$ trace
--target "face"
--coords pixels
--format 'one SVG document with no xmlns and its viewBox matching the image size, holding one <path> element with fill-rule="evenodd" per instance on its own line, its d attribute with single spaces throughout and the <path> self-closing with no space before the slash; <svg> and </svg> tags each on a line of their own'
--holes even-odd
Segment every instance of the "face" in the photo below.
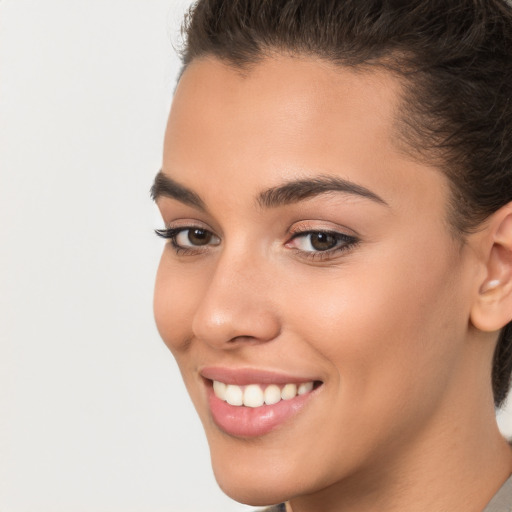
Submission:
<svg viewBox="0 0 512 512">
<path fill-rule="evenodd" d="M 162 174 L 154 187 L 168 238 L 157 274 L 154 309 L 159 332 L 177 360 L 185 382 L 206 431 L 216 477 L 223 490 L 236 499 L 255 505 L 274 503 L 299 495 L 312 494 L 404 463 L 457 407 L 455 396 L 468 376 L 465 351 L 469 312 L 470 255 L 452 236 L 446 218 L 449 184 L 438 170 L 411 160 L 398 149 L 396 123 L 401 85 L 387 74 L 356 72 L 305 58 L 277 57 L 263 61 L 243 74 L 212 58 L 193 62 L 182 77 L 175 95 L 166 134 Z"/>
</svg>

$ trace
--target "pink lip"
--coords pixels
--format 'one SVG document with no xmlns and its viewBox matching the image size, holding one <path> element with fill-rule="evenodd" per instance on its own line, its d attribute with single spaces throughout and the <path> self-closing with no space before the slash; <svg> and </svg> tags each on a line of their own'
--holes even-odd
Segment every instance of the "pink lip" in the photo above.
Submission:
<svg viewBox="0 0 512 512">
<path fill-rule="evenodd" d="M 259 370 L 248 368 L 235 369 L 216 367 L 205 367 L 200 372 L 201 376 L 206 379 L 213 381 L 214 380 L 230 384 L 240 385 L 241 386 L 253 384 L 263 384 L 267 385 L 271 384 L 282 385 L 289 383 L 299 384 L 305 382 L 314 381 L 319 380 L 313 377 L 300 377 L 264 370 Z"/>
<path fill-rule="evenodd" d="M 246 369 L 238 370 L 208 367 L 202 370 L 201 374 L 205 380 L 208 402 L 213 421 L 223 432 L 236 437 L 257 437 L 265 435 L 288 422 L 303 409 L 307 402 L 315 396 L 319 388 L 307 393 L 288 400 L 283 400 L 273 405 L 265 405 L 255 408 L 240 406 L 232 406 L 215 396 L 211 380 L 215 380 L 230 384 L 234 384 L 242 386 L 252 384 L 273 384 L 282 385 L 288 383 L 298 383 L 316 380 L 311 378 L 299 378 L 265 371 Z"/>
</svg>

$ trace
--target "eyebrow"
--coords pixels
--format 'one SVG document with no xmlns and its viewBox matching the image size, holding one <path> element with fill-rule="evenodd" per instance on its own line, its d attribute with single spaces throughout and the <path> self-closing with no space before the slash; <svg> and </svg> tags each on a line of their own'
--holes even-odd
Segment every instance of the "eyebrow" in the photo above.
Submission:
<svg viewBox="0 0 512 512">
<path fill-rule="evenodd" d="M 263 207 L 268 208 L 272 208 L 295 203 L 323 194 L 331 192 L 340 192 L 348 194 L 360 196 L 386 206 L 390 206 L 381 197 L 365 187 L 348 180 L 339 177 L 329 176 L 319 176 L 314 178 L 308 179 L 295 180 L 267 190 L 261 193 L 258 197 L 258 203 Z"/>
<path fill-rule="evenodd" d="M 178 183 L 168 176 L 159 171 L 156 176 L 150 191 L 151 198 L 155 201 L 162 196 L 170 197 L 188 205 L 203 211 L 206 211 L 206 205 L 199 195 L 188 188 Z"/>
<path fill-rule="evenodd" d="M 389 206 L 382 198 L 367 188 L 348 180 L 339 177 L 327 176 L 318 176 L 314 178 L 294 180 L 266 190 L 258 194 L 257 203 L 264 208 L 274 208 L 295 203 L 323 194 L 331 192 L 340 192 L 358 196 L 368 199 L 385 206 Z M 161 196 L 169 197 L 206 212 L 206 205 L 198 194 L 159 171 L 156 176 L 150 192 L 152 199 L 156 201 Z"/>
</svg>

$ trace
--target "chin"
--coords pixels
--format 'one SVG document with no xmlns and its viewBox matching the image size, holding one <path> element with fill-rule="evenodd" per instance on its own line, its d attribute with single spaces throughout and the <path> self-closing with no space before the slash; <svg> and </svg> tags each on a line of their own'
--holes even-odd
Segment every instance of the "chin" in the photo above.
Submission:
<svg viewBox="0 0 512 512">
<path fill-rule="evenodd" d="M 256 507 L 262 507 L 274 505 L 288 500 L 291 496 L 286 491 L 287 484 L 286 479 L 282 479 L 273 475 L 272 466 L 267 467 L 268 477 L 263 479 L 259 477 L 260 471 L 255 475 L 246 474 L 242 476 L 236 470 L 235 465 L 232 470 L 227 472 L 216 468 L 214 463 L 214 472 L 218 485 L 225 494 L 237 502 Z"/>
<path fill-rule="evenodd" d="M 241 440 L 229 449 L 224 448 L 214 443 L 209 438 L 212 466 L 216 481 L 224 493 L 234 500 L 251 506 L 260 507 L 272 505 L 286 501 L 292 496 L 300 493 L 300 483 L 294 478 L 289 464 L 285 462 L 286 458 L 281 450 L 268 450 L 255 440 Z"/>
</svg>

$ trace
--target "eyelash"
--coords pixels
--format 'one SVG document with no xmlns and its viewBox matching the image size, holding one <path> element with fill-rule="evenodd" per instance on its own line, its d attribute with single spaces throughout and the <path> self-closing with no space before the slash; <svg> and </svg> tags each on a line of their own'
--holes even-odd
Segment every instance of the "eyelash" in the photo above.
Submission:
<svg viewBox="0 0 512 512">
<path fill-rule="evenodd" d="M 302 257 L 316 261 L 322 261 L 330 259 L 336 255 L 349 250 L 360 242 L 357 237 L 329 230 L 313 230 L 309 229 L 304 231 L 295 231 L 285 245 Z M 177 236 L 182 233 L 194 230 L 200 230 L 218 239 L 211 231 L 199 226 L 184 226 L 175 228 L 159 229 L 155 230 L 156 235 L 162 238 L 169 240 L 170 244 L 177 255 L 194 255 L 199 254 L 204 251 L 207 247 L 211 247 L 211 244 L 199 245 L 187 247 L 179 244 L 177 241 Z M 334 237 L 336 244 L 334 247 L 324 250 L 315 250 L 309 251 L 289 246 L 293 241 L 303 237 L 313 236 L 311 235 L 324 235 Z"/>
<path fill-rule="evenodd" d="M 298 231 L 292 234 L 291 238 L 286 244 L 287 246 L 296 239 L 310 237 L 313 235 L 322 235 L 334 237 L 336 245 L 334 247 L 324 250 L 317 250 L 307 251 L 293 247 L 289 248 L 302 256 L 315 261 L 322 261 L 330 259 L 336 255 L 347 251 L 354 247 L 359 241 L 356 237 L 335 231 L 325 230 L 312 230 L 310 229 L 305 231 Z M 311 244 L 311 238 L 309 243 Z"/>
<path fill-rule="evenodd" d="M 205 250 L 200 245 L 188 247 L 180 245 L 177 241 L 177 236 L 182 233 L 186 232 L 190 232 L 193 230 L 199 230 L 212 235 L 215 236 L 211 231 L 200 226 L 182 226 L 182 227 L 159 229 L 155 230 L 156 235 L 162 238 L 169 240 L 171 246 L 178 255 L 195 255 Z"/>
</svg>

